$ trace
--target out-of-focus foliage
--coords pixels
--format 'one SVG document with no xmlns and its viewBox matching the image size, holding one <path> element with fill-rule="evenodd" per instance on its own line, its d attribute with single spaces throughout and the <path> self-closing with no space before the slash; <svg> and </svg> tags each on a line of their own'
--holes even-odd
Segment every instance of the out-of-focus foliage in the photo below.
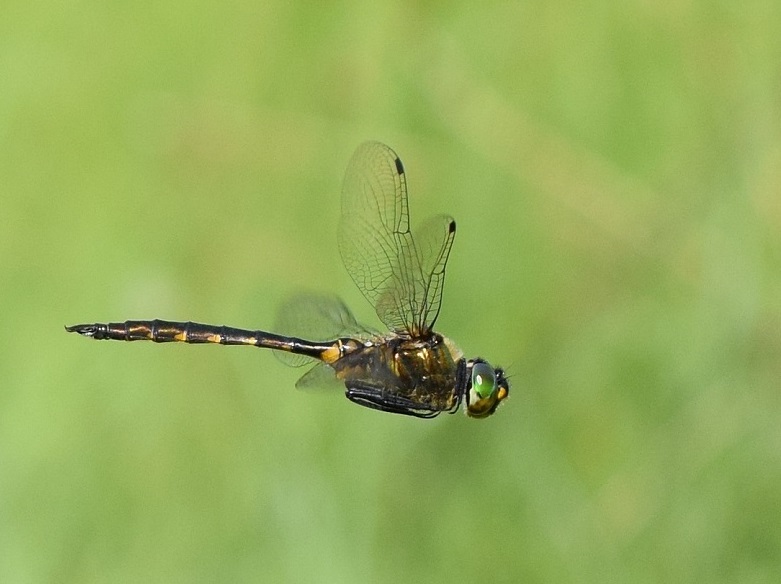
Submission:
<svg viewBox="0 0 781 584">
<path fill-rule="evenodd" d="M 155 2 L 115 5 L 7 0 L 0 9 L 0 578 L 2 582 L 737 582 L 778 582 L 781 571 L 781 4 L 759 0 L 746 3 L 472 2 L 311 3 L 289 2 Z M 445 211 L 459 221 L 438 328 L 466 351 L 510 368 L 512 397 L 486 422 L 446 415 L 428 423 L 355 408 L 339 394 L 294 391 L 298 371 L 284 367 L 267 352 L 242 348 L 90 342 L 63 332 L 64 323 L 158 317 L 265 328 L 283 299 L 301 288 L 339 294 L 371 326 L 379 323 L 342 268 L 335 243 L 341 178 L 353 149 L 364 139 L 384 140 L 398 151 L 407 167 L 413 223 Z"/>
</svg>

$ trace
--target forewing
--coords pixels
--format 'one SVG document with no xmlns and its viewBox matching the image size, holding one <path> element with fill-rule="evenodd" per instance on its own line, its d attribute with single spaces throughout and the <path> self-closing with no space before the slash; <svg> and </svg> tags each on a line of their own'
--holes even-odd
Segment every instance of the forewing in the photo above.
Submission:
<svg viewBox="0 0 781 584">
<path fill-rule="evenodd" d="M 418 313 L 415 325 L 422 332 L 431 331 L 438 316 L 441 305 L 446 265 L 455 236 L 456 228 L 455 220 L 451 216 L 439 215 L 430 218 L 415 231 L 415 238 L 422 277 L 417 283 L 416 297 L 423 300 L 422 306 Z"/>
</svg>

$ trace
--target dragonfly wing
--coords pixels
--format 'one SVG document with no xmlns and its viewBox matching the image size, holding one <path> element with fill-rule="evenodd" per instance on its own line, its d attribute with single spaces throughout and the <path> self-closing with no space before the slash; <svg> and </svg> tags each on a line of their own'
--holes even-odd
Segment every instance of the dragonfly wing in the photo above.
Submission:
<svg viewBox="0 0 781 584">
<path fill-rule="evenodd" d="M 423 331 L 428 331 L 432 329 L 438 316 L 441 305 L 446 265 L 455 236 L 456 226 L 455 221 L 451 216 L 439 215 L 430 218 L 415 230 L 415 241 L 417 248 L 419 261 L 423 278 L 417 282 L 416 291 L 416 296 L 422 300 L 422 305 L 417 315 L 416 326 Z"/>
<path fill-rule="evenodd" d="M 392 330 L 416 336 L 428 330 L 438 314 L 445 265 L 455 231 L 455 223 L 449 218 L 449 223 L 442 218 L 434 221 L 439 227 L 427 227 L 423 233 L 423 248 L 417 248 L 410 227 L 406 175 L 400 159 L 392 149 L 378 142 L 366 142 L 358 148 L 351 159 L 346 172 L 342 194 L 342 207 L 339 231 L 339 247 L 346 269 L 363 294 L 374 306 L 380 320 Z"/>
<path fill-rule="evenodd" d="M 295 383 L 296 389 L 309 390 L 334 389 L 340 387 L 344 388 L 343 383 L 337 378 L 333 369 L 325 363 L 319 362 L 313 368 L 308 371 Z"/>
<path fill-rule="evenodd" d="M 374 335 L 367 329 L 358 324 L 351 312 L 340 298 L 331 295 L 308 293 L 300 293 L 291 297 L 279 307 L 274 329 L 279 333 L 313 341 L 326 341 L 345 336 L 361 338 Z M 274 354 L 287 365 L 301 366 L 314 362 L 313 358 L 275 350 Z"/>
</svg>

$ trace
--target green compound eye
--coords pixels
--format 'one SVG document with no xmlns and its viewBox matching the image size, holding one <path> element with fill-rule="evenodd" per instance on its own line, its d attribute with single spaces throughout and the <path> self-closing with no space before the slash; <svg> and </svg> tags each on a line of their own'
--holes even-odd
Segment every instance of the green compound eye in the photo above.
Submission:
<svg viewBox="0 0 781 584">
<path fill-rule="evenodd" d="M 474 363 L 472 370 L 472 389 L 483 399 L 490 397 L 496 388 L 496 379 L 494 369 L 485 362 Z"/>
<path fill-rule="evenodd" d="M 471 372 L 471 384 L 465 394 L 465 413 L 472 418 L 485 418 L 493 414 L 501 402 L 509 396 L 509 384 L 502 368 L 494 368 L 481 359 L 476 359 L 470 362 Z"/>
</svg>

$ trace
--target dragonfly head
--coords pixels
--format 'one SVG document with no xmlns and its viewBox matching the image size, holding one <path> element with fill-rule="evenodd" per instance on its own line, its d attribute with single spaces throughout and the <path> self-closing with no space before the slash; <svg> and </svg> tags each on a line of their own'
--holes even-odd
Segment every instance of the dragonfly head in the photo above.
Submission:
<svg viewBox="0 0 781 584">
<path fill-rule="evenodd" d="M 494 413 L 501 401 L 509 395 L 509 384 L 501 368 L 494 368 L 484 360 L 478 358 L 467 362 L 468 376 L 468 383 L 465 393 L 466 400 L 465 411 L 468 416 L 476 418 L 485 418 Z"/>
</svg>

